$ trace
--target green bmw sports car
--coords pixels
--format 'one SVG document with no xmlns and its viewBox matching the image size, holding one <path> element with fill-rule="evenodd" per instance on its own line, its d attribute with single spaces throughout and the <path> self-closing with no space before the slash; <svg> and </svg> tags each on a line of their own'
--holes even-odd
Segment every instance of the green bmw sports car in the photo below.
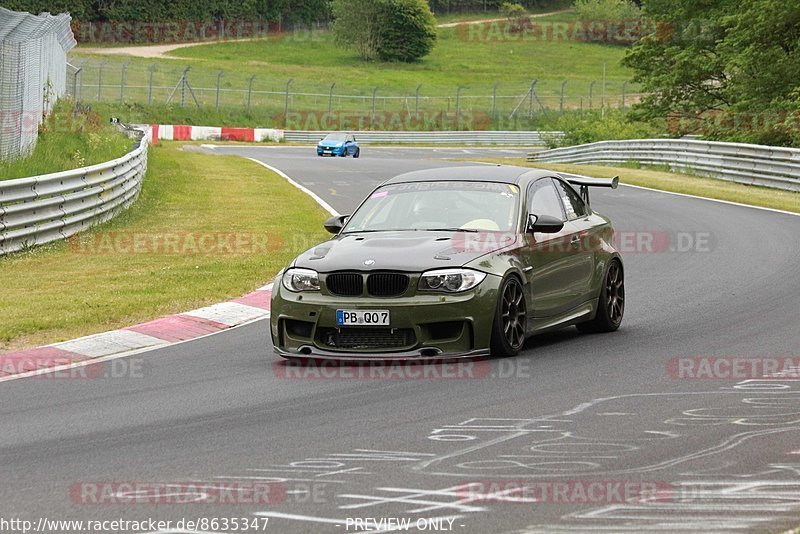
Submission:
<svg viewBox="0 0 800 534">
<path fill-rule="evenodd" d="M 449 358 L 516 355 L 530 336 L 574 324 L 583 332 L 606 332 L 618 329 L 623 318 L 625 298 L 622 260 L 615 247 L 611 220 L 591 210 L 589 199 L 589 187 L 617 187 L 618 179 L 597 179 L 508 166 L 479 166 L 436 169 L 407 173 L 388 180 L 372 192 L 350 216 L 331 217 L 324 225 L 335 237 L 301 254 L 279 274 L 273 289 L 271 312 L 271 334 L 275 352 L 283 357 L 352 360 Z"/>
</svg>

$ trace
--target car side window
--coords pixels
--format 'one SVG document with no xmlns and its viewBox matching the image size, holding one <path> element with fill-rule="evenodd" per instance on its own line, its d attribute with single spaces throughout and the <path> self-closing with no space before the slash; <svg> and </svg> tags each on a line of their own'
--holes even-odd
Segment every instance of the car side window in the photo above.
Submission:
<svg viewBox="0 0 800 534">
<path fill-rule="evenodd" d="M 560 180 L 554 180 L 565 208 L 568 220 L 570 220 L 585 217 L 589 214 L 586 206 L 583 200 L 573 188 L 569 185 Z"/>
<path fill-rule="evenodd" d="M 565 217 L 557 191 L 551 179 L 545 178 L 537 181 L 530 186 L 528 198 L 528 213 L 538 215 L 546 215 L 551 216 L 563 221 Z"/>
<path fill-rule="evenodd" d="M 353 136 L 349 135 L 348 135 L 346 139 L 348 143 L 349 142 L 353 142 L 354 140 Z"/>
</svg>

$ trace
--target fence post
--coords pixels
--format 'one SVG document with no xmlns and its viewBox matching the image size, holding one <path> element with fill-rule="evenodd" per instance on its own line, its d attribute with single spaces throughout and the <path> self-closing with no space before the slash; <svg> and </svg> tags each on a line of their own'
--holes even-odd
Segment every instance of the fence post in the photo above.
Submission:
<svg viewBox="0 0 800 534">
<path fill-rule="evenodd" d="M 596 83 L 596 81 L 592 81 L 589 86 L 589 109 L 593 109 L 593 88 Z"/>
<path fill-rule="evenodd" d="M 75 72 L 73 80 L 73 89 L 72 91 L 73 95 L 72 95 L 74 100 L 77 101 L 79 100 L 79 97 L 77 89 L 78 87 L 78 75 L 79 77 L 82 71 L 82 67 L 78 67 Z"/>
<path fill-rule="evenodd" d="M 531 84 L 530 90 L 529 109 L 529 118 L 533 118 L 533 105 L 535 97 L 535 87 L 538 81 L 539 80 L 533 80 Z"/>
<path fill-rule="evenodd" d="M 564 108 L 565 87 L 568 81 L 569 80 L 564 80 L 561 85 L 560 100 L 560 105 L 559 109 L 561 114 L 563 114 Z"/>
<path fill-rule="evenodd" d="M 624 81 L 622 85 L 622 101 L 621 106 L 623 110 L 625 109 L 626 105 L 626 89 L 628 82 Z"/>
<path fill-rule="evenodd" d="M 492 110 L 491 114 L 492 120 L 493 122 L 495 120 L 497 115 L 496 112 L 497 108 L 496 104 L 497 96 L 497 91 L 499 84 L 500 83 L 495 83 L 493 87 L 492 102 Z"/>
<path fill-rule="evenodd" d="M 294 78 L 290 78 L 286 83 L 285 92 L 285 104 L 284 111 L 285 123 L 288 123 L 289 106 L 290 88 Z"/>
<path fill-rule="evenodd" d="M 251 108 L 251 104 L 252 86 L 254 81 L 256 77 L 256 75 L 254 75 L 249 78 L 248 83 L 247 105 L 246 106 L 247 112 L 249 113 Z"/>
<path fill-rule="evenodd" d="M 105 65 L 107 61 L 102 61 L 98 67 L 98 81 L 97 100 L 102 101 L 103 72 Z"/>
<path fill-rule="evenodd" d="M 220 88 L 221 78 L 223 75 L 224 71 L 220 70 L 217 75 L 216 80 L 216 88 L 215 105 L 215 109 L 218 110 L 219 109 L 220 97 Z"/>
<path fill-rule="evenodd" d="M 148 67 L 149 74 L 148 81 L 148 104 L 151 104 L 152 100 L 153 86 L 153 82 L 154 72 L 156 68 L 155 62 Z"/>
<path fill-rule="evenodd" d="M 126 71 L 130 61 L 127 61 L 122 64 L 121 68 L 120 89 L 120 102 L 124 101 L 124 92 L 126 80 Z"/>
<path fill-rule="evenodd" d="M 328 111 L 328 115 L 331 116 L 332 114 L 333 93 L 336 84 L 335 82 L 331 84 L 329 94 Z"/>
<path fill-rule="evenodd" d="M 416 88 L 415 95 L 415 115 L 419 116 L 419 104 L 420 92 L 422 85 L 423 84 L 418 84 Z"/>
<path fill-rule="evenodd" d="M 186 88 L 188 71 L 190 70 L 190 66 L 187 66 L 184 70 L 180 81 L 181 85 L 181 107 L 185 107 L 186 99 Z"/>
<path fill-rule="evenodd" d="M 456 101 L 456 131 L 460 131 L 460 95 L 462 88 L 461 84 L 457 86 Z"/>
<path fill-rule="evenodd" d="M 376 108 L 376 94 L 378 90 L 378 87 L 375 87 L 372 94 L 372 107 L 371 120 L 370 125 L 371 129 L 374 129 L 375 118 Z"/>
</svg>

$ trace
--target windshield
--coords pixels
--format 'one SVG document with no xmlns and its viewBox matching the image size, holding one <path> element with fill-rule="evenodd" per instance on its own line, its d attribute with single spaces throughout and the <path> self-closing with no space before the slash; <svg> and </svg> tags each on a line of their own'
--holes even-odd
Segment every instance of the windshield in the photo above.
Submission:
<svg viewBox="0 0 800 534">
<path fill-rule="evenodd" d="M 406 230 L 509 231 L 516 229 L 519 188 L 515 185 L 490 182 L 451 182 L 424 182 L 393 184 L 382 187 L 375 191 L 350 218 L 343 232 L 347 233 L 371 231 Z"/>
<path fill-rule="evenodd" d="M 327 141 L 334 141 L 338 142 L 347 140 L 346 139 L 346 134 L 342 133 L 331 133 L 326 136 L 324 140 Z"/>
</svg>

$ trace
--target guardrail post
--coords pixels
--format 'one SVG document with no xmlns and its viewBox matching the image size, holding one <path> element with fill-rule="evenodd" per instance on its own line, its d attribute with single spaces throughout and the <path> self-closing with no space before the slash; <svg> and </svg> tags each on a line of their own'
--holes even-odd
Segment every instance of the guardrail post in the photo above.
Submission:
<svg viewBox="0 0 800 534">
<path fill-rule="evenodd" d="M 596 81 L 592 81 L 589 86 L 589 109 L 593 109 L 593 90 L 594 86 L 596 83 Z"/>
<path fill-rule="evenodd" d="M 285 123 L 289 124 L 288 123 L 289 105 L 290 92 L 290 87 L 293 81 L 293 78 L 290 78 L 287 82 L 285 88 L 285 96 L 284 117 Z"/>
<path fill-rule="evenodd" d="M 221 70 L 217 73 L 216 82 L 215 108 L 217 110 L 219 109 L 220 101 L 220 94 L 221 78 L 225 72 Z"/>
</svg>

